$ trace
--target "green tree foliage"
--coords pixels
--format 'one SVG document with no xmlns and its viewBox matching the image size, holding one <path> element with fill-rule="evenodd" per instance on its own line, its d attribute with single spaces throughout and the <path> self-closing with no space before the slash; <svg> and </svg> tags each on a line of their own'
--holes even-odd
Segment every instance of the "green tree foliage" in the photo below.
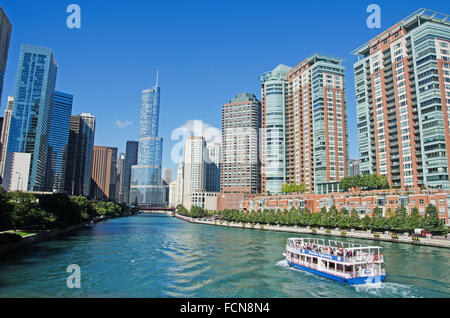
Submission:
<svg viewBox="0 0 450 318">
<path fill-rule="evenodd" d="M 36 196 L 34 194 L 17 191 L 7 193 L 0 187 L 0 229 L 4 230 L 22 228 L 38 229 L 40 230 L 50 228 L 62 228 L 83 223 L 101 215 L 114 217 L 117 216 L 128 215 L 130 212 L 128 205 L 121 205 L 110 202 L 93 202 L 84 197 L 70 197 L 65 194 L 42 195 Z"/>
<path fill-rule="evenodd" d="M 428 232 L 435 233 L 439 233 L 443 231 L 444 227 L 439 218 L 437 208 L 433 205 L 429 204 L 431 205 L 428 205 L 425 211 L 425 218 L 423 223 L 424 227 L 424 229 Z"/>
<path fill-rule="evenodd" d="M 12 213 L 12 207 L 8 201 L 8 197 L 6 192 L 2 186 L 0 186 L 0 231 L 7 230 L 13 228 Z"/>
<path fill-rule="evenodd" d="M 206 211 L 202 208 L 197 206 L 192 206 L 189 212 L 189 216 L 195 218 L 200 218 L 208 216 L 208 212 Z"/>
<path fill-rule="evenodd" d="M 286 183 L 282 184 L 281 192 L 286 194 L 289 193 L 303 193 L 307 191 L 307 187 L 305 183 L 300 183 L 302 184 L 298 185 L 294 182 L 295 183 L 291 184 Z"/>
<path fill-rule="evenodd" d="M 341 190 L 347 190 L 354 187 L 358 187 L 365 190 L 384 189 L 389 189 L 389 183 L 387 177 L 383 175 L 379 176 L 375 173 L 376 174 L 369 175 L 346 177 L 341 180 L 339 186 Z"/>
<path fill-rule="evenodd" d="M 11 223 L 14 229 L 21 227 L 26 228 L 35 227 L 43 229 L 47 228 L 52 223 L 56 220 L 56 216 L 51 211 L 47 211 L 42 208 L 38 202 L 37 198 L 33 194 L 16 191 L 7 194 L 9 203 L 12 207 L 10 217 Z"/>
</svg>

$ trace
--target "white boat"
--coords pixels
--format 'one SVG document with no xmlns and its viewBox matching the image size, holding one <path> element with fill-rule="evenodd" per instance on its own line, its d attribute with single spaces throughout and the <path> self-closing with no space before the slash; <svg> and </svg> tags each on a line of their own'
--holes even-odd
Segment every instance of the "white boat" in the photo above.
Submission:
<svg viewBox="0 0 450 318">
<path fill-rule="evenodd" d="M 338 241 L 313 238 L 288 238 L 285 251 L 283 254 L 291 267 L 316 274 L 327 278 L 349 284 L 361 284 L 381 282 L 385 280 L 386 276 L 384 266 L 384 258 L 381 252 L 382 247 L 374 246 L 367 246 L 345 242 Z"/>
</svg>

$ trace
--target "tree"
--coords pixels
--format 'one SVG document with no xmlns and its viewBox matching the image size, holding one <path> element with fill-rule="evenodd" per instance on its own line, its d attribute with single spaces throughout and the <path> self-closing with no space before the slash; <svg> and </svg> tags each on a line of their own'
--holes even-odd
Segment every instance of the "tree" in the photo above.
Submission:
<svg viewBox="0 0 450 318">
<path fill-rule="evenodd" d="M 58 193 L 58 194 L 47 195 L 40 197 L 39 201 L 39 205 L 42 209 L 51 213 L 55 215 L 57 224 L 62 227 L 66 227 L 79 224 L 84 220 L 77 205 L 65 194 Z"/>
<path fill-rule="evenodd" d="M 302 193 L 305 193 L 307 191 L 307 187 L 305 183 L 303 181 L 298 187 L 298 191 Z"/>
<path fill-rule="evenodd" d="M 36 197 L 32 194 L 18 191 L 8 193 L 8 203 L 12 206 L 10 220 L 13 227 L 15 230 L 19 227 L 37 227 L 41 229 L 45 229 L 49 224 L 54 222 L 56 218 L 54 214 L 50 211 L 46 211 L 45 209 L 41 208 Z"/>
<path fill-rule="evenodd" d="M 11 229 L 13 224 L 12 217 L 12 207 L 8 201 L 8 197 L 6 192 L 2 186 L 0 184 L 0 231 L 5 230 Z"/>
<path fill-rule="evenodd" d="M 433 205 L 432 204 L 428 205 L 425 211 L 424 229 L 428 232 L 442 232 L 444 229 L 443 225 L 440 220 L 438 214 L 437 208 Z"/>
</svg>

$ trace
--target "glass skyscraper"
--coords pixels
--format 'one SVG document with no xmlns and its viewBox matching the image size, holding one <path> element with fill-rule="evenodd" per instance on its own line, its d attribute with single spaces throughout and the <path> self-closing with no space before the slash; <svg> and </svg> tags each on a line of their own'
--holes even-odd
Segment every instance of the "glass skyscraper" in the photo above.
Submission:
<svg viewBox="0 0 450 318">
<path fill-rule="evenodd" d="M 127 203 L 130 203 L 129 198 L 130 200 L 130 192 L 131 174 L 131 170 L 133 165 L 137 165 L 138 153 L 138 149 L 139 143 L 136 141 L 127 141 L 126 146 L 125 163 L 124 178 L 124 182 L 123 186 L 124 190 L 123 201 Z"/>
<path fill-rule="evenodd" d="M 1 101 L 4 77 L 6 68 L 8 54 L 11 36 L 12 29 L 12 25 L 10 21 L 4 11 L 0 5 L 0 99 Z"/>
<path fill-rule="evenodd" d="M 7 152 L 14 152 L 31 153 L 31 158 L 30 173 L 28 189 L 32 191 L 42 191 L 45 187 L 45 176 L 47 165 L 47 159 L 50 115 L 55 89 L 55 85 L 57 73 L 57 66 L 51 50 L 52 49 L 27 45 L 22 45 L 20 53 L 16 85 L 10 129 Z"/>
<path fill-rule="evenodd" d="M 161 179 L 162 153 L 162 146 L 163 140 L 158 135 L 160 99 L 160 89 L 157 84 L 153 88 L 142 91 L 142 98 L 140 122 L 140 133 L 138 153 L 138 161 L 137 165 L 132 166 L 130 200 L 130 204 L 145 204 L 153 206 L 163 206 L 165 199 L 165 191 Z"/>
<path fill-rule="evenodd" d="M 73 99 L 73 95 L 55 91 L 50 118 L 50 124 L 48 142 L 48 153 L 47 162 L 46 183 L 45 190 L 51 192 L 64 192 L 64 185 L 67 154 L 69 132 Z"/>
<path fill-rule="evenodd" d="M 285 140 L 286 129 L 285 125 L 286 121 L 286 109 L 288 106 L 288 87 L 287 74 L 292 68 L 285 65 L 279 65 L 273 71 L 264 73 L 260 78 L 262 89 L 262 156 L 263 160 L 262 162 L 261 185 L 263 193 L 277 194 L 281 192 L 282 184 L 286 182 L 286 157 L 285 153 L 286 149 Z"/>
</svg>

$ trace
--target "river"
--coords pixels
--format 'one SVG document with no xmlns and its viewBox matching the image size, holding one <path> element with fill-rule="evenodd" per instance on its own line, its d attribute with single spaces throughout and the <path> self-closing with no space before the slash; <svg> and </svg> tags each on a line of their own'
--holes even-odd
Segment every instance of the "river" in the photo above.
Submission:
<svg viewBox="0 0 450 318">
<path fill-rule="evenodd" d="M 375 244 L 383 247 L 387 277 L 385 283 L 369 285 L 350 286 L 297 270 L 290 269 L 282 255 L 286 239 L 294 234 L 244 229 L 220 227 L 187 223 L 178 219 L 165 216 L 152 216 L 148 215 L 111 219 L 50 241 L 42 242 L 16 253 L 0 256 L 0 297 L 145 297 L 159 298 L 182 297 L 212 297 L 216 298 L 244 297 L 319 298 L 338 297 L 350 298 L 387 297 L 401 298 L 408 297 L 450 297 L 450 249 L 386 242 L 339 238 L 337 239 L 364 244 Z M 66 281 L 70 274 L 65 271 L 70 264 L 77 264 L 81 270 L 81 288 L 68 289 Z"/>
</svg>

